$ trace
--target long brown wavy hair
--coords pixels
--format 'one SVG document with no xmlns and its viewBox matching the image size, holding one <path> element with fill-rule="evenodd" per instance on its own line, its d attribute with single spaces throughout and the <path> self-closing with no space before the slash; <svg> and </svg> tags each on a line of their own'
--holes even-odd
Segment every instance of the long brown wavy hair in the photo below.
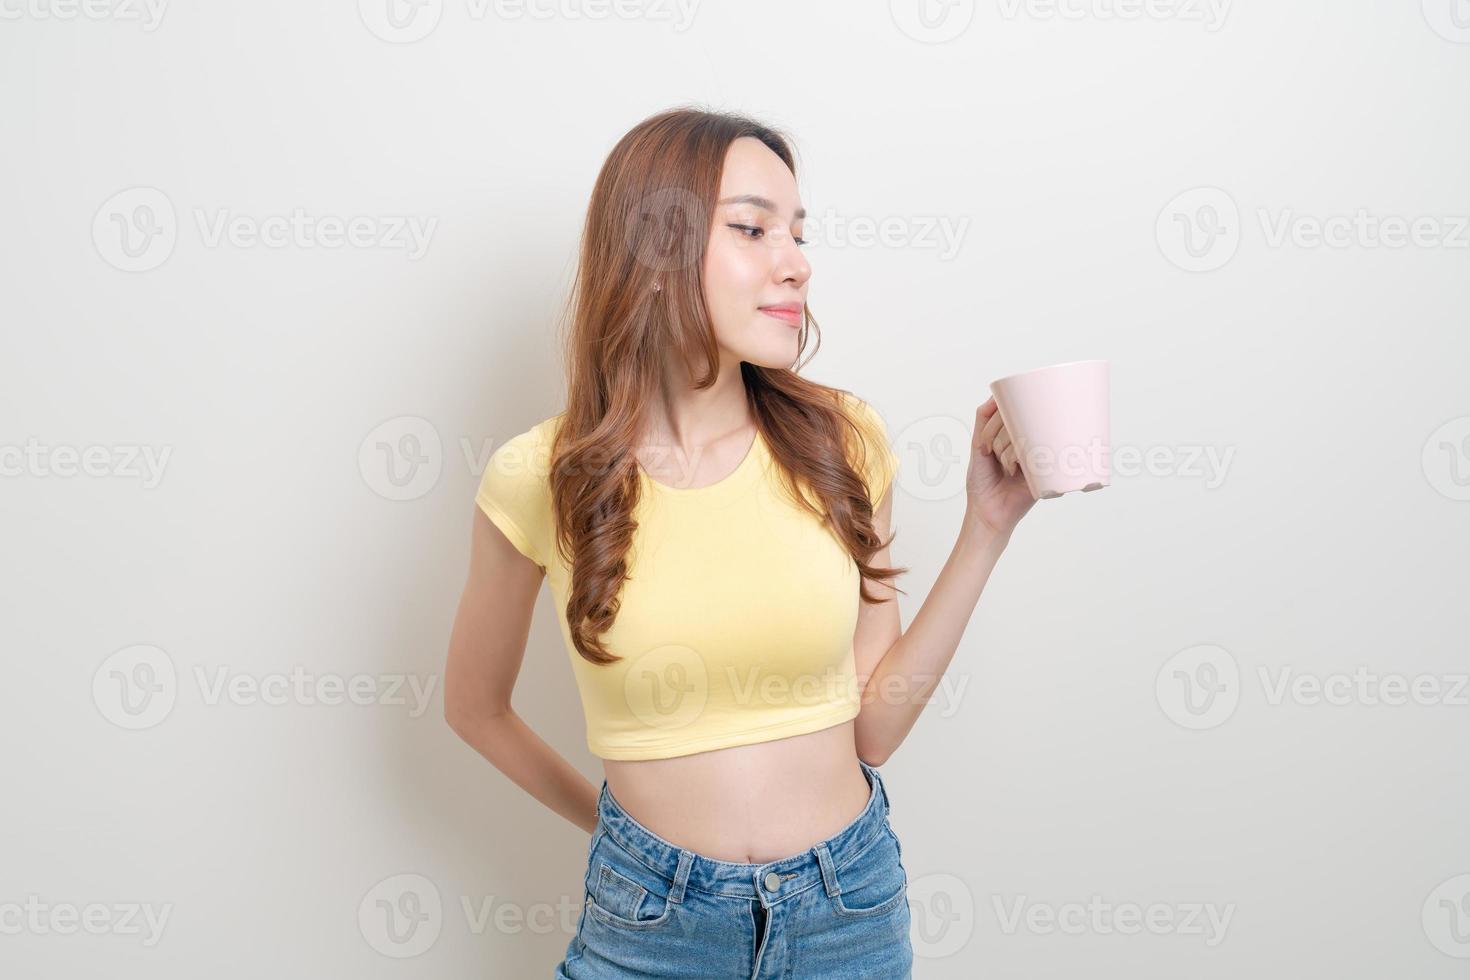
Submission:
<svg viewBox="0 0 1470 980">
<path fill-rule="evenodd" d="M 607 650 L 600 639 L 617 617 L 628 552 L 638 524 L 632 517 L 641 487 L 634 449 L 644 429 L 645 408 L 658 397 L 665 360 L 671 352 L 690 364 L 698 390 L 713 385 L 719 372 L 719 351 L 702 292 L 704 259 L 726 151 L 738 137 L 757 137 L 796 174 L 790 142 L 779 131 L 741 115 L 681 106 L 646 118 L 622 137 L 603 164 L 592 190 L 568 306 L 569 322 L 564 341 L 568 403 L 551 448 L 549 474 L 557 548 L 572 570 L 565 616 L 575 648 L 591 663 L 608 664 L 623 659 Z M 775 369 L 740 363 L 749 408 L 791 498 L 826 524 L 852 557 L 863 580 L 889 580 L 910 569 L 871 566 L 868 560 L 893 540 L 879 541 L 862 473 L 866 462 L 859 428 L 842 408 L 843 391 L 810 381 L 795 373 L 804 363 L 799 359 L 794 368 Z M 798 355 L 805 350 L 810 333 L 821 334 L 808 306 L 799 332 Z M 859 582 L 863 602 L 880 601 Z"/>
</svg>

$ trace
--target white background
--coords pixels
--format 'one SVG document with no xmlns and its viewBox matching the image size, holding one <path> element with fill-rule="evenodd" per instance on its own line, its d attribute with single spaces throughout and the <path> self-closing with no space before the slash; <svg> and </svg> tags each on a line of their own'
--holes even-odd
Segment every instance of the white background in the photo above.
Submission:
<svg viewBox="0 0 1470 980">
<path fill-rule="evenodd" d="M 1099 492 L 1038 502 L 987 587 L 938 700 L 884 768 L 910 879 L 917 977 L 1462 977 L 1470 961 L 1470 741 L 1465 620 L 1470 444 L 1468 358 L 1470 5 L 1465 0 L 1178 2 L 739 4 L 490 7 L 452 0 L 387 13 L 385 2 L 123 5 L 0 0 L 5 153 L 0 154 L 0 427 L 5 784 L 0 803 L 0 974 L 33 977 L 549 977 L 578 914 L 587 836 L 517 790 L 443 724 L 440 671 L 466 561 L 473 491 L 489 451 L 562 407 L 555 329 L 593 176 L 620 135 L 646 115 L 683 102 L 748 112 L 796 135 L 823 349 L 806 374 L 856 392 L 881 410 L 903 463 L 894 505 L 907 624 L 950 551 L 963 508 L 961 447 L 991 378 L 1059 361 L 1105 357 L 1112 366 L 1112 445 L 1155 455 Z M 597 782 L 552 608 L 543 591 L 515 704 L 527 722 Z M 1370 678 L 1329 705 L 1276 683 L 1392 674 L 1439 694 L 1386 705 Z M 248 235 L 299 209 L 311 230 L 272 247 Z M 360 244 L 331 246 L 331 222 L 365 219 Z M 1126 933 L 1128 902 L 1174 923 Z M 428 232 L 414 252 L 394 223 Z M 317 681 L 368 694 L 346 704 Z M 953 250 L 928 228 L 962 229 Z M 1191 905 L 1230 915 L 1221 931 Z M 1324 245 L 1313 223 L 1347 234 Z"/>
</svg>

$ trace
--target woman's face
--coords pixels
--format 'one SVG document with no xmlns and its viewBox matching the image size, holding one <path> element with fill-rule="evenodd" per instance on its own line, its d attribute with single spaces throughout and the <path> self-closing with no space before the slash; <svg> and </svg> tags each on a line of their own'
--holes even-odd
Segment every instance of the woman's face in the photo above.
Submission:
<svg viewBox="0 0 1470 980">
<path fill-rule="evenodd" d="M 726 154 L 704 265 L 704 298 L 719 346 L 739 360 L 765 367 L 788 368 L 795 362 L 811 268 L 800 248 L 803 215 L 793 174 L 773 151 L 752 136 L 733 141 Z"/>
</svg>

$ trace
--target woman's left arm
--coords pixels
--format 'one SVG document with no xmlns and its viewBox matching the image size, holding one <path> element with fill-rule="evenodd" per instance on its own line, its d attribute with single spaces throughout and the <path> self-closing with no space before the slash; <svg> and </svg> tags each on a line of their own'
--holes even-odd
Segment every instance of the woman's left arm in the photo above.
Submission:
<svg viewBox="0 0 1470 980">
<path fill-rule="evenodd" d="M 854 647 L 863 704 L 855 723 L 857 753 L 863 761 L 875 767 L 884 763 L 907 735 L 945 673 L 991 573 L 1017 525 L 1035 502 L 1016 463 L 1015 451 L 992 398 L 977 409 L 966 488 L 967 506 L 955 544 L 935 583 L 906 631 L 901 630 L 897 602 L 861 603 Z M 874 514 L 875 530 L 881 538 L 888 538 L 893 496 L 890 487 Z M 886 583 L 868 582 L 868 590 L 886 599 L 898 594 Z M 887 547 L 875 555 L 872 562 L 883 567 L 891 563 Z"/>
</svg>

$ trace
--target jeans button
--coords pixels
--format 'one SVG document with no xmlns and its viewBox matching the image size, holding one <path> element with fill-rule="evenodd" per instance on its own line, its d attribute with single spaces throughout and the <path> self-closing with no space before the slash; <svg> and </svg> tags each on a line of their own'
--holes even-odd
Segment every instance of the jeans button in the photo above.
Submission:
<svg viewBox="0 0 1470 980">
<path fill-rule="evenodd" d="M 772 871 L 765 876 L 764 883 L 767 890 L 773 892 L 778 890 L 781 882 L 781 878 L 776 872 Z"/>
</svg>

